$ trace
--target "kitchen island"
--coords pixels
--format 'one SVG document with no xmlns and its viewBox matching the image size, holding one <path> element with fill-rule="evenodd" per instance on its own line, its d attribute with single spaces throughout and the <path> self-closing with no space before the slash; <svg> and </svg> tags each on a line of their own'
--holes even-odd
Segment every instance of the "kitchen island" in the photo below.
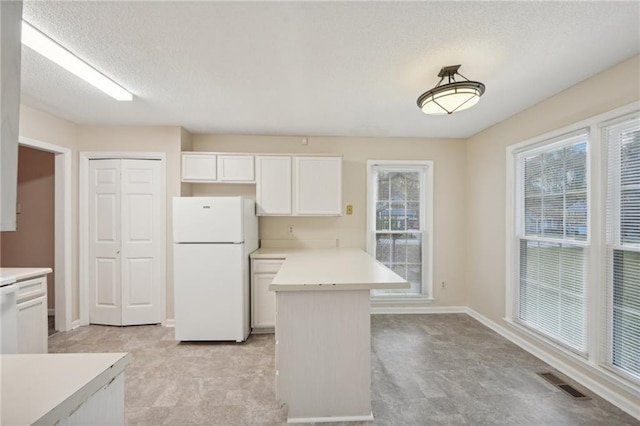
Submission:
<svg viewBox="0 0 640 426">
<path fill-rule="evenodd" d="M 276 293 L 276 388 L 277 398 L 288 405 L 288 423 L 310 422 L 363 421 L 374 419 L 371 409 L 370 324 L 370 289 L 409 288 L 408 282 L 387 268 L 361 249 L 322 249 L 296 250 L 286 254 L 286 259 L 268 288 Z"/>
<path fill-rule="evenodd" d="M 0 395 L 0 424 L 7 425 L 58 424 L 62 425 L 75 424 L 124 424 L 124 369 L 132 357 L 126 353 L 86 353 L 84 354 L 46 354 L 0 355 L 0 382 L 2 383 Z"/>
</svg>

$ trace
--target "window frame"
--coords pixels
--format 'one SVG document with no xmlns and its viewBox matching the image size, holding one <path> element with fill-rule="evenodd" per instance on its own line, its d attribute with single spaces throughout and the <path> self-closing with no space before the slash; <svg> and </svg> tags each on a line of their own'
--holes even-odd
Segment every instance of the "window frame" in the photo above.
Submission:
<svg viewBox="0 0 640 426">
<path fill-rule="evenodd" d="M 603 343 L 599 349 L 599 360 L 602 367 L 623 378 L 635 384 L 640 385 L 640 378 L 614 364 L 613 357 L 614 289 L 615 251 L 640 253 L 640 243 L 634 243 L 626 245 L 620 239 L 622 214 L 620 200 L 624 186 L 622 185 L 616 188 L 615 201 L 615 216 L 612 220 L 611 227 L 609 230 L 609 217 L 610 211 L 609 200 L 611 188 L 609 178 L 611 174 L 610 148 L 609 141 L 605 134 L 607 128 L 632 119 L 640 119 L 640 108 L 629 113 L 620 115 L 612 119 L 607 120 L 598 124 L 597 128 L 602 139 L 603 171 L 603 185 L 604 190 L 603 203 L 604 207 L 603 220 L 604 233 L 603 238 L 603 255 L 605 262 L 603 268 L 605 272 L 604 305 L 603 312 L 604 312 L 602 336 Z M 613 175 L 618 179 L 621 175 L 621 166 L 619 162 L 615 162 L 615 168 Z"/>
<path fill-rule="evenodd" d="M 606 328 L 603 324 L 607 319 L 607 290 L 604 284 L 607 280 L 606 227 L 607 203 L 606 199 L 607 183 L 607 148 L 604 144 L 602 132 L 603 127 L 618 119 L 631 114 L 640 114 L 640 102 L 634 102 L 532 138 L 505 147 L 506 176 L 505 189 L 505 291 L 504 320 L 511 329 L 526 337 L 542 348 L 562 355 L 584 367 L 602 379 L 610 382 L 630 392 L 640 392 L 640 382 L 607 366 L 607 339 Z M 588 276 L 585 288 L 586 306 L 586 341 L 587 354 L 582 356 L 558 343 L 520 324 L 513 319 L 517 316 L 516 302 L 518 295 L 515 289 L 518 284 L 517 278 L 519 275 L 516 231 L 516 217 L 517 199 L 515 191 L 517 181 L 515 152 L 526 147 L 533 148 L 555 138 L 580 130 L 582 128 L 589 128 L 590 159 L 588 165 L 590 169 L 590 208 L 589 213 L 590 245 L 586 259 Z"/>
<path fill-rule="evenodd" d="M 590 127 L 581 127 L 565 133 L 557 134 L 551 138 L 539 140 L 534 143 L 514 149 L 511 153 L 515 177 L 513 195 L 515 207 L 511 214 L 515 216 L 512 230 L 514 242 L 513 253 L 514 258 L 513 295 L 512 305 L 513 313 L 511 320 L 528 331 L 566 350 L 584 358 L 588 358 L 588 331 L 589 327 L 588 310 L 589 288 L 588 284 L 590 280 L 589 274 L 591 259 L 590 254 L 592 234 L 591 209 L 592 205 L 591 196 L 592 185 L 591 180 L 591 164 L 592 142 Z M 582 248 L 584 252 L 584 302 L 585 350 L 583 351 L 535 328 L 519 318 L 520 302 L 520 245 L 521 241 L 545 242 L 556 244 L 566 244 Z M 573 145 L 572 139 L 582 135 L 585 136 L 587 148 L 586 153 L 585 187 L 587 202 L 586 220 L 587 226 L 587 236 L 585 240 L 574 240 L 566 239 L 566 230 L 562 238 L 527 236 L 523 221 L 524 215 L 524 184 L 523 169 L 519 169 L 518 164 L 522 155 L 532 156 Z"/>
<path fill-rule="evenodd" d="M 422 237 L 422 279 L 421 292 L 417 294 L 396 294 L 374 295 L 372 291 L 371 301 L 386 303 L 411 302 L 431 302 L 433 298 L 433 201 L 433 184 L 434 162 L 430 160 L 367 160 L 367 171 L 366 234 L 366 245 L 368 253 L 375 257 L 375 236 L 376 232 L 375 225 L 375 205 L 376 197 L 375 192 L 376 184 L 373 180 L 376 166 L 398 170 L 423 170 L 422 183 L 423 189 L 420 202 L 421 206 L 420 218 Z"/>
</svg>

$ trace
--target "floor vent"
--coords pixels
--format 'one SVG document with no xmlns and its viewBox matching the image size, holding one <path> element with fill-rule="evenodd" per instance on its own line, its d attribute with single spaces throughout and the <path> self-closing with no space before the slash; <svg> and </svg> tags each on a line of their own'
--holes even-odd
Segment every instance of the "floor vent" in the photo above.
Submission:
<svg viewBox="0 0 640 426">
<path fill-rule="evenodd" d="M 586 400 L 592 399 L 581 392 L 572 386 L 568 384 L 561 378 L 552 373 L 546 372 L 539 372 L 538 375 L 553 385 L 559 388 L 569 395 L 575 399 Z"/>
</svg>

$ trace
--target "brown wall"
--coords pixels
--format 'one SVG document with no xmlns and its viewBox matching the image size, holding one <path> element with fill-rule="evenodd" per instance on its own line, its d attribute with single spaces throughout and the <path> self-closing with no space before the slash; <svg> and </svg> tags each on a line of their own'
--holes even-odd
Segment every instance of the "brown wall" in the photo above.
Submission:
<svg viewBox="0 0 640 426">
<path fill-rule="evenodd" d="M 2 246 L 0 264 L 5 267 L 49 267 L 54 269 L 54 274 L 48 275 L 48 308 L 53 309 L 55 305 L 54 290 L 55 275 L 54 262 L 54 175 L 54 154 L 47 152 L 20 146 L 18 154 L 18 172 L 17 201 L 20 207 L 20 212 L 17 216 L 17 231 L 2 232 Z"/>
</svg>

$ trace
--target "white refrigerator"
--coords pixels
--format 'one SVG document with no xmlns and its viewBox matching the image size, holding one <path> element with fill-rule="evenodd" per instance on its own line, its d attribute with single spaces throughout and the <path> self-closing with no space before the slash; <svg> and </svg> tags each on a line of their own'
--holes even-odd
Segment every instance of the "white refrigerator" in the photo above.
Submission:
<svg viewBox="0 0 640 426">
<path fill-rule="evenodd" d="M 174 284 L 175 339 L 183 341 L 245 341 L 250 332 L 249 267 L 249 254 L 258 248 L 258 219 L 255 213 L 255 201 L 237 197 L 173 197 Z"/>
</svg>

